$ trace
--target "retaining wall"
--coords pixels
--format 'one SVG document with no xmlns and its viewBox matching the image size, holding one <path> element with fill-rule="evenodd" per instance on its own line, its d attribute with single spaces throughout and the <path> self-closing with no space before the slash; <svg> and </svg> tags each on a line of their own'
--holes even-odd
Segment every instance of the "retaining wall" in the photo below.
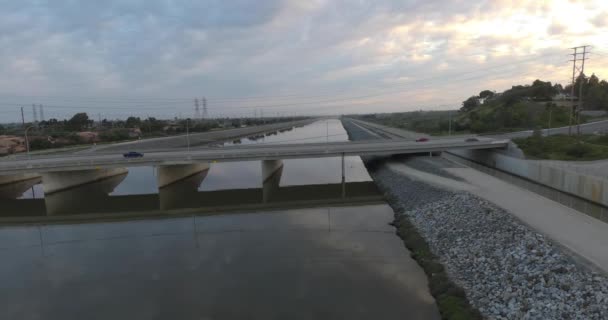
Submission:
<svg viewBox="0 0 608 320">
<path fill-rule="evenodd" d="M 576 196 L 596 203 L 604 206 L 608 206 L 608 176 L 599 169 L 594 171 L 593 167 L 587 166 L 582 163 L 578 164 L 571 162 L 567 162 L 543 160 L 528 160 L 520 157 L 520 152 L 515 146 L 510 146 L 508 150 L 504 151 L 472 150 L 452 150 L 447 153 L 452 154 L 529 180 Z"/>
</svg>

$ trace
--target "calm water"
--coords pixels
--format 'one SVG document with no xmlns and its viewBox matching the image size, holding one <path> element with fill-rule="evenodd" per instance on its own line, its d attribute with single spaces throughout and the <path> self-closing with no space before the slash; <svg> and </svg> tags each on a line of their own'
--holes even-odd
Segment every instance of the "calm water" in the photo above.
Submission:
<svg viewBox="0 0 608 320">
<path fill-rule="evenodd" d="M 255 161 L 212 163 L 209 170 L 196 175 L 161 190 L 157 186 L 156 168 L 152 167 L 130 167 L 127 174 L 114 177 L 98 182 L 44 196 L 42 184 L 36 184 L 14 200 L 0 200 L 0 205 L 5 209 L 4 215 L 16 215 L 8 212 L 28 212 L 32 215 L 40 214 L 53 215 L 96 212 L 135 211 L 200 207 L 215 205 L 256 203 L 260 201 L 299 201 L 325 199 L 341 196 L 341 158 L 290 159 L 283 161 L 284 165 L 282 170 L 273 180 L 274 185 L 262 185 L 261 161 Z M 274 132 L 228 142 L 224 145 L 247 144 L 271 144 L 347 141 L 348 137 L 339 120 L 331 119 L 318 121 L 309 125 L 280 132 Z M 346 196 L 376 195 L 376 191 L 360 157 L 345 157 L 346 188 Z M 265 196 L 265 192 L 273 188 L 272 197 Z M 41 211 L 44 206 L 46 212 Z"/>
<path fill-rule="evenodd" d="M 111 222 L 86 221 L 89 223 L 0 226 L 0 319 L 364 319 L 440 319 L 423 271 L 410 256 L 390 224 L 395 213 L 385 203 L 352 205 L 354 199 L 381 198 L 358 156 L 346 159 L 346 184 L 341 184 L 340 158 L 285 160 L 282 172 L 262 184 L 261 163 L 257 161 L 211 164 L 211 169 L 160 189 L 156 187 L 155 169 L 148 167 L 129 168 L 127 173 L 98 182 L 44 196 L 39 185 L 19 198 L 0 200 L 0 215 L 7 219 L 28 216 L 36 221 L 45 216 L 65 215 L 110 212 L 188 208 L 212 208 L 235 204 L 252 205 L 294 202 L 304 203 L 307 208 L 294 209 L 288 205 L 283 209 L 264 212 L 262 207 L 233 214 L 206 216 L 197 215 Z M 240 143 L 285 143 L 347 140 L 339 121 L 329 120 L 263 138 L 243 139 Z M 318 202 L 340 198 L 352 206 L 324 206 Z"/>
</svg>

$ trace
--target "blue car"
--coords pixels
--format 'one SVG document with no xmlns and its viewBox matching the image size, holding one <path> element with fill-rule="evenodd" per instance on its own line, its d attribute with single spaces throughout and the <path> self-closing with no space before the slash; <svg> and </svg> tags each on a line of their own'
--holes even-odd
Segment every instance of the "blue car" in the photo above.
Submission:
<svg viewBox="0 0 608 320">
<path fill-rule="evenodd" d="M 143 157 L 143 154 L 138 152 L 132 151 L 128 152 L 123 154 L 124 158 L 138 158 Z"/>
</svg>

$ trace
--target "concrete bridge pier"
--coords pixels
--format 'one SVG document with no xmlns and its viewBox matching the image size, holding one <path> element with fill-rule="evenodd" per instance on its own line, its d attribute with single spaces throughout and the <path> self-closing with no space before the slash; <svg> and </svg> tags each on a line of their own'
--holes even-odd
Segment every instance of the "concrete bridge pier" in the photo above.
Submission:
<svg viewBox="0 0 608 320">
<path fill-rule="evenodd" d="M 208 170 L 203 170 L 173 183 L 166 185 L 165 187 L 159 188 L 159 206 L 161 210 L 165 210 L 185 208 L 193 208 L 202 206 L 197 202 L 202 199 L 198 194 L 198 189 L 202 182 L 208 174 Z"/>
<path fill-rule="evenodd" d="M 26 191 L 41 181 L 41 176 L 37 174 L 17 174 L 15 175 L 4 175 L 0 176 L 0 198 L 9 199 L 15 199 L 20 197 Z"/>
<path fill-rule="evenodd" d="M 125 168 L 122 173 L 102 178 L 97 181 L 65 189 L 45 195 L 44 199 L 47 215 L 63 215 L 93 213 L 100 213 L 112 208 L 112 197 L 108 195 L 126 178 L 127 174 Z"/>
<path fill-rule="evenodd" d="M 43 190 L 46 195 L 91 183 L 96 182 L 116 176 L 128 174 L 128 168 L 107 168 L 103 169 L 79 170 L 72 171 L 50 172 L 42 173 Z"/>
<path fill-rule="evenodd" d="M 157 181 L 159 189 L 167 186 L 171 184 L 190 177 L 196 175 L 201 172 L 209 170 L 210 166 L 209 163 L 196 163 L 194 164 L 186 164 L 166 165 L 162 165 L 157 167 Z"/>
<path fill-rule="evenodd" d="M 263 194 L 263 202 L 267 202 L 271 200 L 274 194 L 276 194 L 279 188 L 281 178 L 283 169 L 283 164 L 282 160 L 263 160 L 262 163 Z"/>
</svg>

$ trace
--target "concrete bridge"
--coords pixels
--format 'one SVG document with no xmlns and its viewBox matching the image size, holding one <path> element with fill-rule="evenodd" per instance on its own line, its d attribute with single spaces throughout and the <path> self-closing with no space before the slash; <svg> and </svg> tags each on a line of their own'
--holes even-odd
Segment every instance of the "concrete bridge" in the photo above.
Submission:
<svg viewBox="0 0 608 320">
<path fill-rule="evenodd" d="M 146 153 L 143 158 L 126 159 L 120 154 L 65 155 L 52 157 L 37 157 L 25 160 L 0 161 L 0 176 L 5 185 L 26 180 L 33 181 L 32 176 L 42 176 L 45 193 L 48 194 L 125 173 L 127 167 L 140 166 L 156 166 L 158 170 L 157 179 L 158 187 L 162 188 L 180 180 L 209 169 L 209 164 L 216 162 L 262 160 L 261 170 L 264 183 L 277 171 L 282 169 L 282 159 L 332 157 L 386 155 L 417 153 L 430 153 L 458 149 L 468 150 L 506 148 L 509 140 L 498 140 L 486 138 L 478 141 L 467 142 L 462 139 L 441 139 L 424 142 L 414 142 L 410 140 L 377 140 L 357 142 L 343 142 L 294 144 L 253 145 L 209 148 L 186 151 L 179 149 L 168 151 Z M 344 167 L 342 167 L 342 175 L 344 178 Z"/>
</svg>

